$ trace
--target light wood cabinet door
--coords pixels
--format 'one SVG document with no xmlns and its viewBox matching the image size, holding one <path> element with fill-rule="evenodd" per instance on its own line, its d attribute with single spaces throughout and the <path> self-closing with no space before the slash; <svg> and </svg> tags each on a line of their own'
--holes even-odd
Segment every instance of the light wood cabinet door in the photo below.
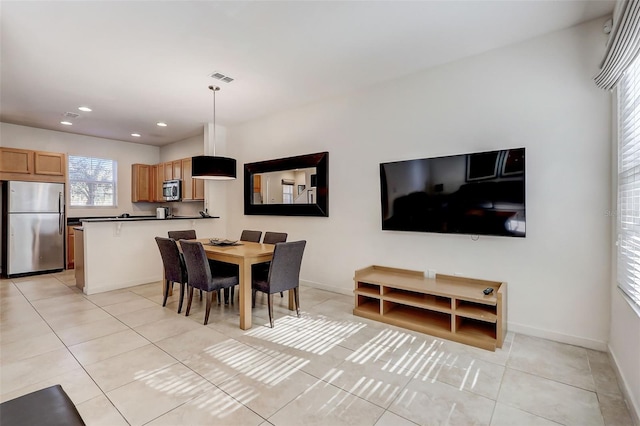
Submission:
<svg viewBox="0 0 640 426">
<path fill-rule="evenodd" d="M 164 164 L 163 162 L 164 170 L 164 179 L 162 180 L 166 181 L 174 179 L 172 162 L 165 162 Z"/>
<path fill-rule="evenodd" d="M 149 171 L 149 183 L 150 189 L 149 187 L 150 200 L 153 202 L 161 201 L 161 200 L 157 198 L 157 170 L 158 166 L 156 165 L 151 165 Z"/>
<path fill-rule="evenodd" d="M 151 166 L 143 164 L 132 164 L 132 185 L 131 194 L 132 202 L 147 202 L 151 201 L 151 192 L 150 172 Z"/>
<path fill-rule="evenodd" d="M 0 148 L 0 172 L 9 173 L 13 173 L 28 174 L 32 173 L 33 155 L 33 151 L 13 148 Z"/>
<path fill-rule="evenodd" d="M 174 160 L 172 163 L 172 169 L 173 179 L 183 179 L 182 174 L 182 160 Z"/>
<path fill-rule="evenodd" d="M 165 176 L 165 163 L 161 163 L 156 165 L 157 169 L 156 170 L 156 200 L 163 203 L 164 199 L 162 189 Z"/>
<path fill-rule="evenodd" d="M 182 181 L 182 199 L 186 201 L 193 200 L 193 180 L 191 176 L 191 166 L 192 162 L 191 158 L 181 159 Z"/>
<path fill-rule="evenodd" d="M 34 174 L 57 176 L 64 176 L 66 168 L 65 159 L 65 154 L 61 153 L 52 153 L 50 152 L 34 151 Z"/>
<path fill-rule="evenodd" d="M 74 269 L 74 256 L 75 252 L 74 248 L 75 244 L 74 228 L 72 226 L 68 226 L 67 229 L 67 269 Z"/>
<path fill-rule="evenodd" d="M 192 179 L 193 185 L 193 199 L 195 200 L 204 201 L 205 197 L 205 193 L 204 186 L 205 188 L 205 183 L 204 179 Z"/>
</svg>

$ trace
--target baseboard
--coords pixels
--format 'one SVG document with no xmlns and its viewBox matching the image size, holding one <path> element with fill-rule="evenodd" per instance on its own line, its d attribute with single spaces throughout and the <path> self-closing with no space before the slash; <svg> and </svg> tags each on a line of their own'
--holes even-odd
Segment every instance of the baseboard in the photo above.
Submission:
<svg viewBox="0 0 640 426">
<path fill-rule="evenodd" d="M 120 283 L 115 285 L 112 283 L 106 284 L 92 284 L 88 286 L 85 284 L 83 289 L 86 295 L 90 295 L 100 293 L 132 287 L 144 284 L 147 284 L 161 281 L 163 278 L 151 277 L 147 277 L 145 278 L 137 279 L 124 282 L 118 282 Z M 87 287 L 90 291 L 87 293 Z"/>
<path fill-rule="evenodd" d="M 508 331 L 519 333 L 535 337 L 539 337 L 558 342 L 578 346 L 603 352 L 608 352 L 608 348 L 607 343 L 581 337 L 569 335 L 523 325 L 511 322 L 507 322 L 507 327 Z"/>
<path fill-rule="evenodd" d="M 608 347 L 608 352 L 610 356 L 612 361 L 612 365 L 617 377 L 619 386 L 620 386 L 623 396 L 629 412 L 632 418 L 632 420 L 636 426 L 640 425 L 640 406 L 638 406 L 638 401 L 634 400 L 629 392 L 629 388 L 628 384 L 625 380 L 623 375 L 622 375 L 618 366 L 618 362 L 615 356 L 610 347 Z"/>
<path fill-rule="evenodd" d="M 319 289 L 349 296 L 353 296 L 353 290 L 330 286 L 315 282 L 304 280 L 299 280 L 302 285 Z"/>
</svg>

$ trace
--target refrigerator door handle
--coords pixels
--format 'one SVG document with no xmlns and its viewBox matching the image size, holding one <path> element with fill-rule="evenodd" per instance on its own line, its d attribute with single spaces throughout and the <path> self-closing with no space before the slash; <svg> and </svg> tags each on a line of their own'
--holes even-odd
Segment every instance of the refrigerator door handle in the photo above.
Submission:
<svg viewBox="0 0 640 426">
<path fill-rule="evenodd" d="M 63 196 L 62 192 L 59 192 L 58 204 L 59 220 L 59 233 L 61 236 L 64 232 L 63 221 L 64 221 L 63 200 Z"/>
</svg>

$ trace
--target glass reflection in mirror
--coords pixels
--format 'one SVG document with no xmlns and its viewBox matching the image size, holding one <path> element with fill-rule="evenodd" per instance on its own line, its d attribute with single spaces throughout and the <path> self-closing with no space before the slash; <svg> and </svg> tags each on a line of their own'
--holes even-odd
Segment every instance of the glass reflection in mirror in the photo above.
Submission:
<svg viewBox="0 0 640 426">
<path fill-rule="evenodd" d="M 315 204 L 316 194 L 316 188 L 311 183 L 312 179 L 315 179 L 316 171 L 315 167 L 308 168 L 260 173 L 252 175 L 253 182 L 252 204 L 256 205 L 265 204 Z"/>
</svg>

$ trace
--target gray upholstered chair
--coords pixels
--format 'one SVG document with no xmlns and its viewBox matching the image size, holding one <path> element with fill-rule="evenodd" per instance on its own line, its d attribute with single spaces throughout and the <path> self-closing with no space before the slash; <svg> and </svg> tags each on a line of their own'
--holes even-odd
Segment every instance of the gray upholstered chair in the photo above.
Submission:
<svg viewBox="0 0 640 426">
<path fill-rule="evenodd" d="M 262 235 L 262 231 L 248 230 L 243 230 L 241 234 L 240 241 L 252 242 L 259 243 Z M 224 272 L 230 274 L 234 273 L 237 275 L 239 274 L 237 265 L 229 264 L 221 262 L 215 262 L 216 266 L 223 268 Z M 224 296 L 225 304 L 229 304 L 229 300 L 233 305 L 234 295 L 234 287 L 231 287 L 229 290 L 225 289 L 224 292 Z"/>
<path fill-rule="evenodd" d="M 247 230 L 243 230 L 241 234 L 240 240 L 242 241 L 253 242 L 259 243 L 262 233 L 262 231 Z"/>
<path fill-rule="evenodd" d="M 168 234 L 169 238 L 172 238 L 177 241 L 182 239 L 191 240 L 196 239 L 196 231 L 194 230 L 179 230 L 177 231 L 168 231 Z"/>
<path fill-rule="evenodd" d="M 161 254 L 164 270 L 165 285 L 163 303 L 162 307 L 166 306 L 170 285 L 172 289 L 174 281 L 180 283 L 180 296 L 178 310 L 180 314 L 182 307 L 185 287 L 187 282 L 187 274 L 183 258 L 173 238 L 156 237 L 155 239 Z"/>
<path fill-rule="evenodd" d="M 266 231 L 263 240 L 263 244 L 274 244 L 287 241 L 288 233 Z M 260 263 L 261 264 L 252 265 L 252 274 L 261 274 L 266 275 L 270 266 L 270 262 Z M 283 292 L 280 292 L 281 297 L 283 297 Z"/>
<path fill-rule="evenodd" d="M 300 316 L 299 294 L 298 290 L 299 284 L 299 276 L 303 254 L 307 241 L 303 241 L 276 243 L 272 259 L 267 275 L 259 274 L 252 276 L 252 306 L 255 306 L 256 291 L 266 292 L 268 300 L 268 309 L 270 324 L 273 329 L 274 325 L 273 310 L 273 303 L 272 294 L 289 290 L 293 290 L 297 316 Z"/>
<path fill-rule="evenodd" d="M 187 271 L 189 277 L 188 302 L 185 315 L 189 316 L 192 301 L 194 288 L 207 292 L 207 300 L 204 324 L 207 325 L 212 301 L 212 293 L 224 289 L 231 287 L 239 283 L 239 279 L 238 275 L 228 275 L 212 266 L 207 258 L 201 242 L 184 240 L 180 242 Z M 218 297 L 218 305 L 220 301 Z"/>
</svg>

